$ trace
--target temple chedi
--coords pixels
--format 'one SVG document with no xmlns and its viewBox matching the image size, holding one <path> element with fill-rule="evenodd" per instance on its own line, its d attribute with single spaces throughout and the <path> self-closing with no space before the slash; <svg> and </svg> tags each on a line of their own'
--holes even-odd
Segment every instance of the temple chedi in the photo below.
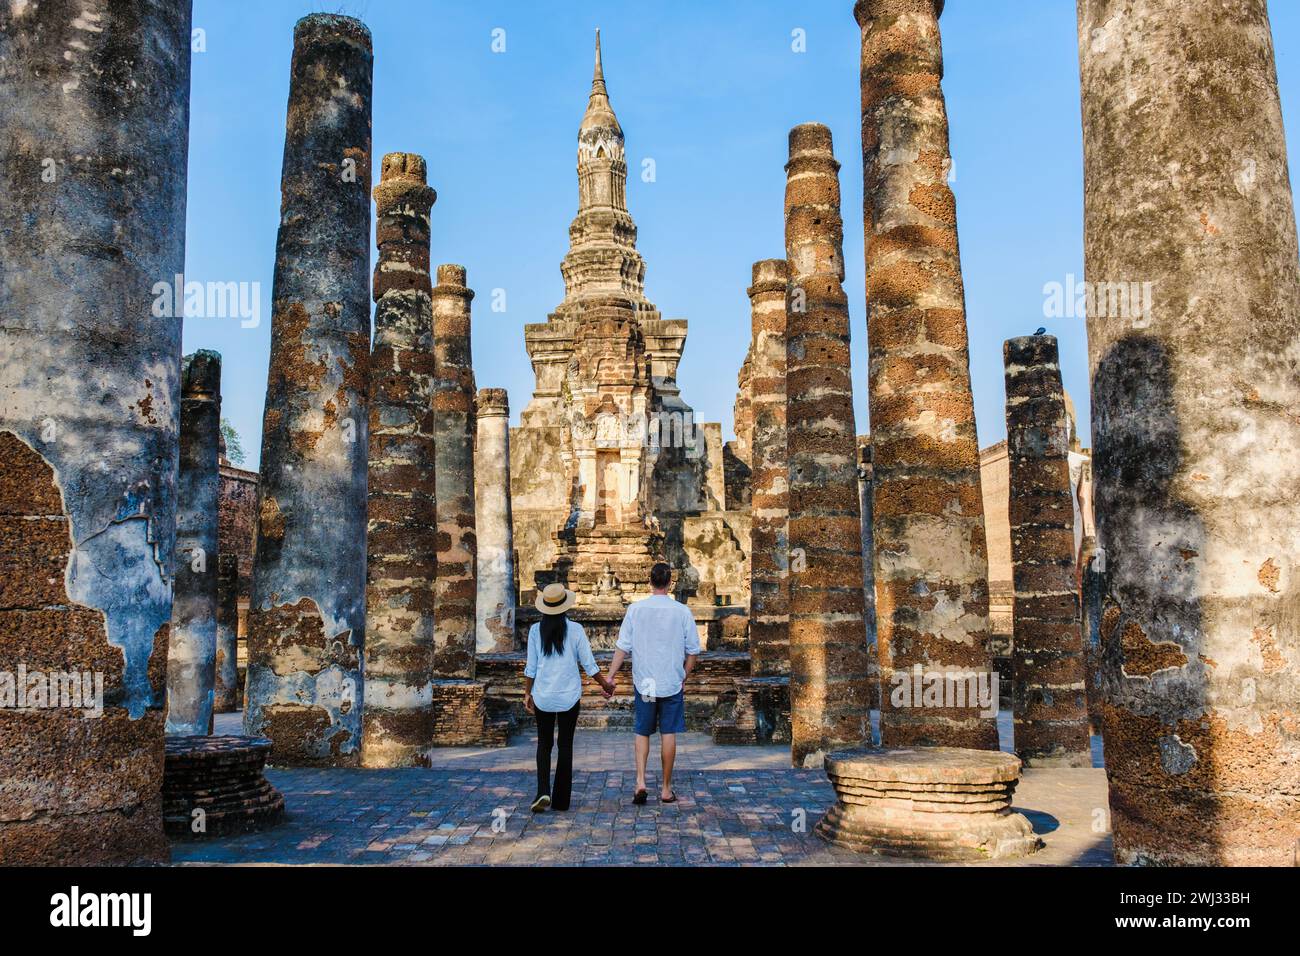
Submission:
<svg viewBox="0 0 1300 956">
<path fill-rule="evenodd" d="M 649 568 L 656 558 L 674 565 L 677 596 L 692 606 L 701 625 L 742 611 L 748 602 L 749 509 L 728 511 L 726 502 L 743 496 L 727 494 L 720 426 L 696 423 L 692 409 L 682 401 L 675 379 L 686 338 L 686 320 L 664 318 L 644 292 L 645 262 L 636 247 L 637 229 L 626 203 L 627 164 L 622 130 L 608 97 L 597 33 L 595 68 L 589 103 L 580 125 L 577 164 L 580 207 L 570 227 L 570 248 L 561 265 L 566 297 L 545 322 L 525 325 L 525 340 L 536 378 L 535 391 L 511 437 L 511 494 L 522 608 L 527 608 L 536 588 L 557 579 L 579 593 L 579 616 L 596 625 L 604 618 L 616 624 L 626 604 L 649 593 Z M 599 626 L 592 637 L 602 644 Z"/>
</svg>

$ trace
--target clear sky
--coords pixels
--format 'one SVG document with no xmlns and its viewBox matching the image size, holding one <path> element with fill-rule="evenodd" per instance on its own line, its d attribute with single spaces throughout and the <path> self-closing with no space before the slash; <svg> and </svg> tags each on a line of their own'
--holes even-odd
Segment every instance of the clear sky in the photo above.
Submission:
<svg viewBox="0 0 1300 956">
<path fill-rule="evenodd" d="M 193 57 L 186 278 L 203 282 L 260 282 L 261 323 L 249 329 L 237 318 L 194 318 L 185 322 L 184 348 L 214 348 L 224 355 L 223 411 L 242 435 L 249 468 L 257 463 L 270 337 L 270 304 L 292 31 L 299 16 L 320 10 L 359 16 L 375 38 L 373 170 L 384 152 L 400 150 L 424 154 L 438 199 L 432 213 L 432 261 L 463 263 L 475 291 L 473 346 L 477 384 L 508 389 L 514 423 L 534 386 L 521 327 L 544 319 L 564 297 L 559 267 L 577 200 L 576 135 L 591 83 L 594 28 L 600 27 L 610 99 L 625 131 L 629 171 L 628 201 L 647 266 L 647 294 L 667 318 L 687 318 L 691 325 L 678 383 L 702 420 L 719 421 L 730 436 L 737 373 L 750 339 L 747 286 L 754 260 L 783 256 L 783 191 L 788 129 L 814 120 L 831 126 L 840 162 L 858 432 L 867 432 L 858 28 L 850 0 L 672 0 L 639 4 L 568 0 L 334 0 L 194 0 L 194 22 L 207 48 Z M 1074 0 L 949 0 L 941 22 L 975 401 L 982 447 L 1005 437 L 1002 341 L 1046 325 L 1060 340 L 1064 378 L 1088 433 L 1086 347 L 1083 319 L 1045 319 L 1043 285 L 1082 275 L 1082 161 Z M 1272 24 L 1292 169 L 1300 150 L 1300 0 L 1271 0 Z M 505 290 L 505 312 L 490 309 L 494 289 Z M 641 179 L 644 159 L 654 159 L 655 181 Z M 494 30 L 504 30 L 505 52 L 493 52 Z M 802 30 L 807 50 L 796 53 L 795 30 Z"/>
</svg>

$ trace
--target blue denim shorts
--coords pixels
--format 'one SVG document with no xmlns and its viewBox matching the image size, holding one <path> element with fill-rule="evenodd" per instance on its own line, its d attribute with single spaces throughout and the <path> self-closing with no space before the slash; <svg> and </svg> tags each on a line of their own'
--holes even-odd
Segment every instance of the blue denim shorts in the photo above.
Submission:
<svg viewBox="0 0 1300 956">
<path fill-rule="evenodd" d="M 651 700 L 644 699 L 639 691 L 634 691 L 634 734 L 641 736 L 651 736 L 657 728 L 660 734 L 686 733 L 684 703 L 684 689 L 672 696 L 655 698 Z"/>
</svg>

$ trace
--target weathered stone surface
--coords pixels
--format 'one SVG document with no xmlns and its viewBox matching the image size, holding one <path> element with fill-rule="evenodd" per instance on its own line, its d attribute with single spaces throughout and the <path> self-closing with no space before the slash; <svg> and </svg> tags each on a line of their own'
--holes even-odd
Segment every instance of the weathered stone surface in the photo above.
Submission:
<svg viewBox="0 0 1300 956">
<path fill-rule="evenodd" d="M 1074 549 L 1074 512 L 1068 459 L 1070 426 L 1062 389 L 1056 338 L 1047 334 L 1010 339 L 1004 343 L 1007 438 L 1012 523 L 1010 530 L 1015 592 L 1014 606 L 1013 703 L 1016 752 L 1027 766 L 1091 767 L 1090 743 Z"/>
<path fill-rule="evenodd" d="M 295 26 L 282 177 L 282 211 L 275 263 L 271 349 L 260 464 L 258 532 L 248 620 L 248 666 L 245 732 L 273 740 L 272 763 L 284 765 L 356 765 L 361 743 L 361 653 L 365 640 L 366 499 L 370 305 L 369 244 L 372 54 L 369 31 L 358 19 L 313 13 Z"/>
<path fill-rule="evenodd" d="M 238 598 L 239 564 L 237 555 L 220 553 L 218 557 L 216 653 L 215 666 L 214 709 L 215 713 L 227 713 L 242 709 L 242 687 L 238 672 Z"/>
<path fill-rule="evenodd" d="M 786 335 L 787 326 L 786 295 L 790 269 L 784 259 L 756 261 L 748 294 L 751 302 L 752 337 L 750 349 L 750 407 L 752 418 L 750 449 L 752 468 L 749 650 L 753 675 L 757 677 L 789 674 L 789 544 L 788 540 L 789 498 L 787 444 Z"/>
<path fill-rule="evenodd" d="M 179 470 L 177 497 L 174 600 L 168 647 L 166 734 L 189 736 L 209 734 L 214 713 L 217 645 L 219 456 L 221 389 L 221 355 L 202 349 L 182 360 Z"/>
<path fill-rule="evenodd" d="M 1099 563 L 1098 686 L 1117 860 L 1125 863 L 1293 865 L 1300 827 L 1300 652 L 1296 635 L 1300 546 L 1300 420 L 1296 416 L 1300 283 L 1295 218 L 1266 3 L 1261 0 L 1084 0 L 1079 5 L 1085 188 L 1085 268 L 1093 287 L 1151 283 L 1147 309 L 1114 309 L 1098 295 L 1088 315 Z"/>
<path fill-rule="evenodd" d="M 946 180 L 951 166 L 946 111 L 940 84 L 943 66 L 938 20 L 940 0 L 858 0 L 853 13 L 862 30 L 861 59 L 864 202 L 870 407 L 872 429 L 876 610 L 881 679 L 881 735 L 884 746 L 940 745 L 997 749 L 995 720 L 977 713 L 945 707 L 894 704 L 890 691 L 917 664 L 927 672 L 990 671 L 986 543 L 954 198 Z"/>
<path fill-rule="evenodd" d="M 374 341 L 370 361 L 367 563 L 367 617 L 361 763 L 368 767 L 427 766 L 432 734 L 432 690 L 434 631 L 434 582 L 437 558 L 433 385 L 435 372 L 431 286 L 429 270 L 430 211 L 437 194 L 428 185 L 425 159 L 410 153 L 389 153 L 383 159 L 380 182 L 375 189 L 378 253 L 372 289 L 376 302 Z"/>
<path fill-rule="evenodd" d="M 515 616 L 517 601 L 510 492 L 509 404 L 505 389 L 479 389 L 477 400 L 477 438 L 475 450 L 477 565 L 476 649 L 480 653 L 508 652 L 514 649 Z"/>
<path fill-rule="evenodd" d="M 162 793 L 165 830 L 173 838 L 198 840 L 265 829 L 281 821 L 285 808 L 283 796 L 264 778 L 263 770 L 272 745 L 269 739 L 238 736 L 169 736 L 167 740 Z"/>
<path fill-rule="evenodd" d="M 834 158 L 830 130 L 821 124 L 805 124 L 790 130 L 785 205 L 785 234 L 790 276 L 786 299 L 788 498 L 788 589 L 792 762 L 797 767 L 819 765 L 828 750 L 870 742 L 868 656 L 864 617 L 856 442 L 849 355 L 849 315 L 844 290 L 838 161 Z"/>
<path fill-rule="evenodd" d="M 715 744 L 762 744 L 791 742 L 789 681 L 788 676 L 737 677 L 730 713 L 712 722 L 711 735 Z"/>
<path fill-rule="evenodd" d="M 865 852 L 933 860 L 974 860 L 1018 857 L 1033 853 L 1042 846 L 1025 816 L 1011 810 L 1014 791 L 1019 780 L 1021 763 L 1014 755 L 991 751 L 944 747 L 846 750 L 827 755 L 825 767 L 839 800 L 817 825 L 816 832 L 831 842 Z"/>
<path fill-rule="evenodd" d="M 0 709 L 0 859 L 7 864 L 114 864 L 166 860 L 160 808 L 167 631 L 171 615 L 175 526 L 181 321 L 172 292 L 184 260 L 190 57 L 190 3 L 112 4 L 51 1 L 0 6 L 0 102 L 4 102 L 5 150 L 0 227 L 5 239 L 0 289 L 0 671 L 103 673 L 104 714 L 96 719 L 77 709 Z"/>
<path fill-rule="evenodd" d="M 433 410 L 436 459 L 437 567 L 434 595 L 435 636 L 434 643 L 434 676 L 470 680 L 474 677 L 476 642 L 476 558 L 474 446 L 475 426 L 475 387 L 471 353 L 471 303 L 474 293 L 467 286 L 466 270 L 460 265 L 446 264 L 437 268 L 437 284 L 433 290 L 434 361 Z"/>
</svg>

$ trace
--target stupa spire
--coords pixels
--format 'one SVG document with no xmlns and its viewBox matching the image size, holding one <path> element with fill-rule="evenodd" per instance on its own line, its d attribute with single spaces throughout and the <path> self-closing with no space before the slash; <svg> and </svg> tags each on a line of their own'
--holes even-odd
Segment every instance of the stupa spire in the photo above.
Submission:
<svg viewBox="0 0 1300 956">
<path fill-rule="evenodd" d="M 580 129 L 606 128 L 617 131 L 621 137 L 621 129 L 611 106 L 603 72 L 599 27 L 596 32 L 595 60 L 592 85 L 589 101 Z"/>
</svg>

